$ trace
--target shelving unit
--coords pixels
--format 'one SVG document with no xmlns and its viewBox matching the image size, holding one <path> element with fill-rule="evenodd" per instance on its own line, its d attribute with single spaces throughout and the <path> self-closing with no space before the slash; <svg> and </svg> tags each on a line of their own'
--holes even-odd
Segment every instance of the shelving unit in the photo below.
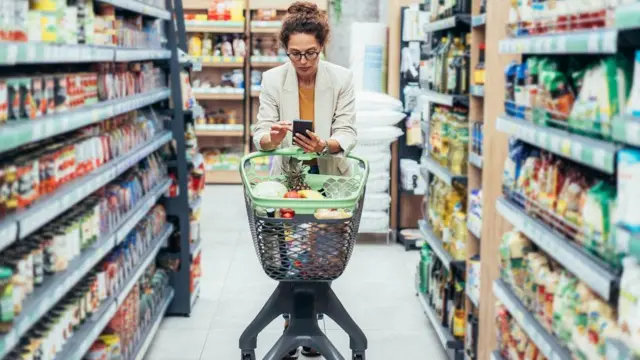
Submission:
<svg viewBox="0 0 640 360">
<path fill-rule="evenodd" d="M 39 232 L 56 218 L 78 207 L 76 205 L 175 139 L 178 156 L 170 165 L 177 169 L 176 180 L 180 195 L 170 199 L 164 198 L 174 181 L 166 177 L 135 201 L 134 206 L 119 218 L 108 233 L 99 234 L 99 238 L 70 261 L 66 269 L 50 275 L 25 298 L 20 314 L 16 316 L 9 331 L 0 336 L 0 358 L 4 358 L 18 345 L 22 338 L 68 295 L 117 246 L 122 243 L 156 204 L 163 203 L 168 214 L 175 217 L 176 223 L 168 222 L 135 265 L 117 291 L 101 303 L 92 316 L 75 330 L 55 359 L 80 360 L 104 329 L 150 265 L 155 262 L 157 254 L 166 247 L 167 240 L 176 230 L 180 230 L 181 251 L 177 254 L 185 264 L 190 263 L 189 228 L 187 192 L 187 172 L 184 113 L 181 105 L 172 108 L 172 120 L 166 123 L 167 129 L 157 131 L 154 137 L 125 153 L 111 159 L 93 170 L 63 184 L 47 195 L 41 196 L 30 206 L 0 219 L 0 251 Z M 0 157 L 16 155 L 12 151 L 33 143 L 66 135 L 87 126 L 100 123 L 108 119 L 153 105 L 167 108 L 169 98 L 176 104 L 183 104 L 180 87 L 183 65 L 179 63 L 178 49 L 186 50 L 182 5 L 180 0 L 167 0 L 163 9 L 137 0 L 100 0 L 98 2 L 115 6 L 116 10 L 162 20 L 179 19 L 176 23 L 164 21 L 167 48 L 122 48 L 88 45 L 70 45 L 29 42 L 0 42 L 0 71 L 4 77 L 18 73 L 30 74 L 36 72 L 46 74 L 60 64 L 74 72 L 85 71 L 91 63 L 153 61 L 165 69 L 171 88 L 161 88 L 129 96 L 78 107 L 68 111 L 40 117 L 32 121 L 22 120 L 0 124 Z M 176 273 L 170 287 L 166 287 L 162 302 L 154 314 L 154 320 L 141 332 L 132 358 L 142 360 L 166 312 L 187 315 L 191 312 L 190 293 L 181 283 L 188 283 L 189 275 L 188 270 Z M 43 68 L 36 68 L 40 65 L 51 65 Z"/>
</svg>

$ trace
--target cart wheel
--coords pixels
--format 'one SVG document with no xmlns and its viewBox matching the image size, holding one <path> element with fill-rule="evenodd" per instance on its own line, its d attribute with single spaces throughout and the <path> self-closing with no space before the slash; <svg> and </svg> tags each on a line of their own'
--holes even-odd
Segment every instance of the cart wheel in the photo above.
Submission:
<svg viewBox="0 0 640 360">
<path fill-rule="evenodd" d="M 251 351 L 249 352 L 242 352 L 241 359 L 242 360 L 256 360 L 256 358 L 255 351 Z"/>
<path fill-rule="evenodd" d="M 352 359 L 355 360 L 365 360 L 366 358 L 365 359 L 365 354 L 363 353 L 357 353 L 359 354 L 354 353 L 352 356 Z"/>
</svg>

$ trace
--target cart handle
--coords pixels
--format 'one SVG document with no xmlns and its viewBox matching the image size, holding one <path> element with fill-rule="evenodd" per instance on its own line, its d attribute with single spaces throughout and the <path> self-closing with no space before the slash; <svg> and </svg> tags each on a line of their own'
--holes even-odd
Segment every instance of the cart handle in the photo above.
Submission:
<svg viewBox="0 0 640 360">
<path fill-rule="evenodd" d="M 246 163 L 255 158 L 270 156 L 289 156 L 303 161 L 333 156 L 329 154 L 325 155 L 319 155 L 315 153 L 307 153 L 302 149 L 298 147 L 289 147 L 268 151 L 260 151 L 251 153 L 244 156 L 241 161 L 240 170 L 241 176 L 243 183 L 255 205 L 266 208 L 302 208 L 309 209 L 332 208 L 353 208 L 363 194 L 369 173 L 369 167 L 367 161 L 359 157 L 349 154 L 347 158 L 358 161 L 363 169 L 362 176 L 357 190 L 353 192 L 350 196 L 340 199 L 323 199 L 319 200 L 305 199 L 301 201 L 298 199 L 277 199 L 257 197 L 253 193 L 245 168 Z"/>
</svg>

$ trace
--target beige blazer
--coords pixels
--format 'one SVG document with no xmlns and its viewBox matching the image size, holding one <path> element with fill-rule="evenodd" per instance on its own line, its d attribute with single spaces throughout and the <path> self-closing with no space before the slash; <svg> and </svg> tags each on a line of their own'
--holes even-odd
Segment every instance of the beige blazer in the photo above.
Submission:
<svg viewBox="0 0 640 360">
<path fill-rule="evenodd" d="M 334 139 L 339 143 L 344 151 L 323 159 L 318 159 L 318 165 L 321 174 L 332 175 L 350 175 L 350 162 L 345 157 L 356 144 L 357 136 L 355 125 L 355 98 L 352 72 L 346 68 L 320 60 L 316 79 L 314 108 L 315 114 L 314 129 L 321 139 Z M 272 123 L 280 121 L 291 121 L 299 119 L 299 102 L 297 74 L 292 64 L 287 63 L 267 71 L 262 75 L 262 91 L 259 98 L 260 104 L 253 136 L 255 148 L 261 150 L 260 141 L 264 135 L 269 134 Z M 275 157 L 271 175 L 277 175 L 281 173 L 283 161 L 289 163 L 282 157 Z M 280 145 L 281 149 L 292 146 L 292 135 L 290 132 Z"/>
</svg>

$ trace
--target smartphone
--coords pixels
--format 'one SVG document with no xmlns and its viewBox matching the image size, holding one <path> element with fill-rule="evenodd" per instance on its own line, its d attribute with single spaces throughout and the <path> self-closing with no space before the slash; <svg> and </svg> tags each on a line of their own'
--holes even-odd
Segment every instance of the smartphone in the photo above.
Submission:
<svg viewBox="0 0 640 360">
<path fill-rule="evenodd" d="M 294 136 L 299 133 L 303 135 L 304 136 L 309 137 L 306 131 L 313 131 L 313 121 L 307 120 L 299 120 L 299 119 L 293 121 L 293 134 Z"/>
</svg>

